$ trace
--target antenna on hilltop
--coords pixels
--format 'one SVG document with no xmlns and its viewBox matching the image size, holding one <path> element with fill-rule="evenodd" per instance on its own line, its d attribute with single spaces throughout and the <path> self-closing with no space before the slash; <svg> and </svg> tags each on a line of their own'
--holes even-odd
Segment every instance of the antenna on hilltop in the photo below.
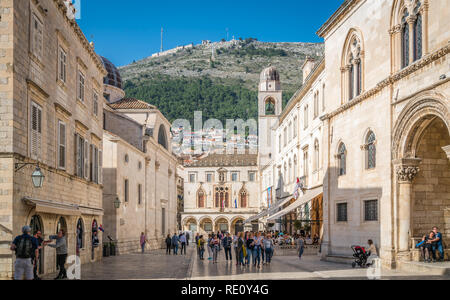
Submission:
<svg viewBox="0 0 450 300">
<path fill-rule="evenodd" d="M 161 27 L 161 46 L 160 51 L 162 54 L 163 50 L 163 36 L 164 30 L 163 32 L 163 27 Z"/>
</svg>

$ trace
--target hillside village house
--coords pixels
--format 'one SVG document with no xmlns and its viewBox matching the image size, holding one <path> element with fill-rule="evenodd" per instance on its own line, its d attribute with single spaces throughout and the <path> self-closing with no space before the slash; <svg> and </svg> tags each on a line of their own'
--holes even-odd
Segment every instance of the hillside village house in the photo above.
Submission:
<svg viewBox="0 0 450 300">
<path fill-rule="evenodd" d="M 102 125 L 103 113 L 102 104 L 103 78 L 106 74 L 103 64 L 88 42 L 75 21 L 68 19 L 64 2 L 59 0 L 42 0 L 38 1 L 1 1 L 0 56 L 0 138 L 0 278 L 12 278 L 14 256 L 9 247 L 13 237 L 21 233 L 22 226 L 31 225 L 34 234 L 39 229 L 46 239 L 62 228 L 66 231 L 69 255 L 78 255 L 83 263 L 101 260 L 101 246 L 92 242 L 93 235 L 103 236 L 99 229 L 103 220 L 101 159 L 103 146 L 102 139 Z M 41 251 L 39 274 L 56 272 L 56 256 L 55 249 L 47 247 Z M 42 173 L 45 177 L 41 187 L 35 187 L 31 178 L 33 173 L 38 174 Z"/>
<path fill-rule="evenodd" d="M 130 98 L 125 98 L 120 73 L 116 67 L 106 58 L 102 58 L 108 73 L 104 80 L 105 88 L 103 149 L 103 170 L 104 176 L 103 207 L 105 211 L 104 222 L 105 233 L 103 237 L 104 242 L 108 242 L 110 238 L 116 242 L 119 254 L 137 252 L 140 248 L 140 235 L 144 231 L 149 242 L 148 249 L 158 249 L 162 247 L 164 239 L 167 234 L 174 234 L 177 230 L 177 207 L 178 195 L 176 179 L 177 158 L 172 154 L 170 123 L 157 108 L 141 100 Z"/>
</svg>

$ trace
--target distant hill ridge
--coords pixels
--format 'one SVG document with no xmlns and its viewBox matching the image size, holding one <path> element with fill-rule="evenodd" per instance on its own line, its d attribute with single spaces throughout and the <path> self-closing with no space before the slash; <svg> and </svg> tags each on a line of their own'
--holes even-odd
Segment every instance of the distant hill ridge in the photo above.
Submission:
<svg viewBox="0 0 450 300">
<path fill-rule="evenodd" d="M 301 85 L 302 80 L 301 67 L 307 57 L 318 59 L 323 55 L 324 48 L 322 43 L 279 43 L 261 42 L 251 38 L 238 40 L 217 42 L 206 41 L 198 45 L 187 45 L 168 50 L 162 55 L 155 55 L 119 68 L 125 83 L 126 96 L 139 98 L 157 106 L 167 116 L 170 121 L 180 118 L 192 119 L 194 110 L 203 110 L 205 118 L 232 118 L 236 116 L 243 118 L 257 118 L 257 89 L 261 71 L 269 65 L 275 66 L 280 72 L 285 103 Z"/>
</svg>

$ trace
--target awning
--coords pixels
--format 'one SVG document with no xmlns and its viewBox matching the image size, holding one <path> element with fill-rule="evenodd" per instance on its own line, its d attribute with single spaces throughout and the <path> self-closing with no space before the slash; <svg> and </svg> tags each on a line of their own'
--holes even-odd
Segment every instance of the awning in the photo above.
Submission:
<svg viewBox="0 0 450 300">
<path fill-rule="evenodd" d="M 266 216 L 267 214 L 268 216 L 268 212 L 269 211 L 265 210 L 264 211 L 255 216 L 253 216 L 248 219 L 244 221 L 244 224 L 248 224 L 253 222 L 254 221 L 258 220 Z"/>
<path fill-rule="evenodd" d="M 284 216 L 298 208 L 302 205 L 308 202 L 322 194 L 323 194 L 323 186 L 322 186 L 309 190 L 307 190 L 304 195 L 299 198 L 298 200 L 286 208 L 273 215 L 272 215 L 267 219 L 268 221 L 272 221 L 280 218 Z"/>
<path fill-rule="evenodd" d="M 72 204 L 67 204 L 49 201 L 47 200 L 41 200 L 29 198 L 23 198 L 24 203 L 29 206 L 34 207 L 37 213 L 42 213 L 62 215 L 69 216 L 80 216 L 81 212 L 78 205 Z"/>
<path fill-rule="evenodd" d="M 266 209 L 257 215 L 253 216 L 248 219 L 244 221 L 244 224 L 248 224 L 260 219 L 268 215 L 274 214 L 276 210 L 284 205 L 290 201 L 293 197 L 292 195 L 288 195 L 288 196 L 281 198 L 279 200 L 275 205 L 267 209 Z"/>
</svg>

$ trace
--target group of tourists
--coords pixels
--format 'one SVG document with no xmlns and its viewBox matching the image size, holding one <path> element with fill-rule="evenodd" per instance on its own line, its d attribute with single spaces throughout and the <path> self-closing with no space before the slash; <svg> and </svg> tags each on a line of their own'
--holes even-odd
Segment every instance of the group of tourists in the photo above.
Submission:
<svg viewBox="0 0 450 300">
<path fill-rule="evenodd" d="M 424 261 L 427 263 L 435 262 L 444 260 L 444 255 L 443 238 L 442 234 L 437 227 L 433 227 L 432 231 L 428 235 L 424 236 L 421 242 L 417 246 L 417 248 L 420 248 L 423 256 Z M 439 259 L 437 259 L 436 252 L 439 252 Z"/>
<path fill-rule="evenodd" d="M 226 262 L 232 262 L 235 256 L 235 266 L 246 267 L 252 265 L 257 268 L 261 268 L 262 266 L 271 264 L 274 253 L 274 246 L 280 243 L 280 237 L 284 237 L 283 233 L 263 232 L 243 232 L 233 235 L 229 233 L 224 233 L 219 232 L 216 234 L 210 234 L 206 236 L 197 233 L 195 240 L 197 248 L 197 254 L 200 260 L 205 260 L 205 252 L 208 251 L 208 260 L 217 265 L 219 253 L 224 250 Z M 291 238 L 297 248 L 300 259 L 304 251 L 306 236 L 296 235 Z"/>
<path fill-rule="evenodd" d="M 181 250 L 179 255 L 186 255 L 186 250 L 188 245 L 189 247 L 189 242 L 190 236 L 189 232 L 183 232 L 178 234 L 174 233 L 172 237 L 169 233 L 167 236 L 165 241 L 166 247 L 166 254 L 170 256 L 173 252 L 173 255 L 178 255 L 179 248 Z"/>
<path fill-rule="evenodd" d="M 42 250 L 45 246 L 51 247 L 56 249 L 57 259 L 57 264 L 59 271 L 59 273 L 55 280 L 63 279 L 67 279 L 67 273 L 65 268 L 65 264 L 67 259 L 67 242 L 64 230 L 61 229 L 56 236 L 50 236 L 48 241 L 44 241 L 41 231 L 37 231 L 33 237 L 31 234 L 31 228 L 25 225 L 22 229 L 22 235 L 16 237 L 12 243 L 10 249 L 15 252 L 16 258 L 14 269 L 14 280 L 41 280 L 38 276 L 38 272 L 40 257 Z M 57 242 L 55 244 L 51 244 L 53 240 Z"/>
</svg>

